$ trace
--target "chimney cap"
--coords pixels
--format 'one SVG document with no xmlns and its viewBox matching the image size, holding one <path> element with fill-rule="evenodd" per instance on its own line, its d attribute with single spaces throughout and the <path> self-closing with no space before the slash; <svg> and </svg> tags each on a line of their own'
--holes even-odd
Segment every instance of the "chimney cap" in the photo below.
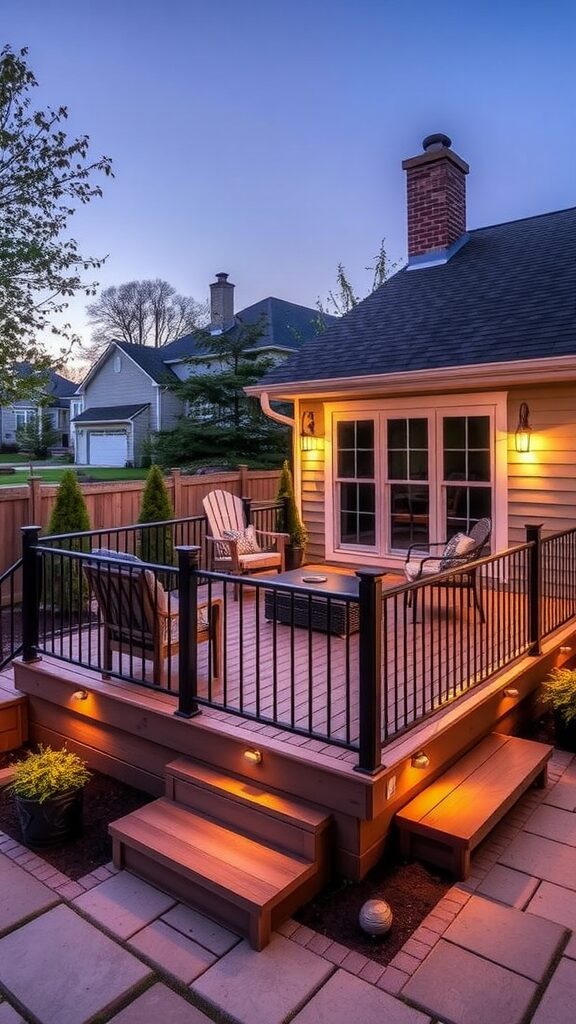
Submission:
<svg viewBox="0 0 576 1024">
<path fill-rule="evenodd" d="M 446 135 L 442 133 L 437 133 L 426 136 L 423 140 L 422 145 L 424 152 L 436 151 L 445 148 L 450 148 L 452 144 L 452 140 Z"/>
<path fill-rule="evenodd" d="M 217 280 L 222 282 L 226 282 L 230 274 L 222 272 L 220 272 L 215 275 Z"/>
</svg>

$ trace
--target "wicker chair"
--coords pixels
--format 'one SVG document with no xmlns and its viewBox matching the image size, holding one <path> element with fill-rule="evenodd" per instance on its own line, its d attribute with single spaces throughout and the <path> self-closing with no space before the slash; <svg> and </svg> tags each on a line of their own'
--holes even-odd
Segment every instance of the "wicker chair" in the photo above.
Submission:
<svg viewBox="0 0 576 1024">
<path fill-rule="evenodd" d="M 285 560 L 285 546 L 289 539 L 288 534 L 256 530 L 245 525 L 243 504 L 241 499 L 226 491 L 218 490 L 209 493 L 202 501 L 207 517 L 210 534 L 206 539 L 209 545 L 209 563 L 211 568 L 236 575 L 251 574 L 274 569 L 279 573 L 284 572 Z M 253 550 L 244 550 L 250 546 Z"/>
<path fill-rule="evenodd" d="M 458 534 L 447 541 L 425 545 L 415 544 L 409 546 L 404 566 L 404 572 L 407 580 L 412 583 L 429 578 L 432 585 L 445 588 L 466 589 L 469 595 L 469 602 L 473 599 L 475 607 L 480 614 L 481 623 L 485 623 L 485 616 L 476 568 L 466 569 L 466 566 L 480 558 L 488 544 L 490 538 L 492 525 L 490 519 L 484 518 L 477 522 L 468 535 Z M 413 552 L 420 550 L 428 551 L 434 547 L 443 547 L 440 557 L 429 555 L 421 559 L 413 557 Z M 407 591 L 407 601 L 413 610 L 413 620 L 416 621 L 418 590 Z M 463 570 L 447 578 L 434 582 L 434 576 L 456 567 Z"/>
<path fill-rule="evenodd" d="M 100 608 L 103 626 L 103 679 L 109 679 L 112 667 L 112 655 L 114 651 L 131 659 L 135 657 L 153 661 L 153 683 L 163 687 L 168 679 L 167 663 L 179 651 L 178 630 L 179 613 L 177 595 L 167 593 L 152 571 L 103 563 L 99 566 L 84 565 L 84 574 Z M 222 662 L 222 600 L 217 598 L 208 603 L 199 604 L 196 634 L 198 643 L 212 641 L 212 667 L 214 680 L 219 678 Z"/>
</svg>

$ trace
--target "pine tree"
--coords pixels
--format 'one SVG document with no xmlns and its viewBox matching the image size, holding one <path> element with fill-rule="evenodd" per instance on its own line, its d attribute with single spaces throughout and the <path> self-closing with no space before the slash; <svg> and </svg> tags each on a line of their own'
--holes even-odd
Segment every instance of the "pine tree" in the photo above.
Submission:
<svg viewBox="0 0 576 1024">
<path fill-rule="evenodd" d="M 78 615 L 79 603 L 84 603 L 88 595 L 87 583 L 83 580 L 81 566 L 78 560 L 58 555 L 58 548 L 55 548 L 55 555 L 46 557 L 44 589 L 45 603 L 53 605 L 72 616 Z M 62 476 L 48 528 L 49 535 L 55 535 L 87 532 L 91 527 L 86 503 L 74 471 L 66 470 Z M 60 545 L 63 550 L 72 551 L 87 551 L 89 546 L 89 539 L 76 537 Z"/>
<path fill-rule="evenodd" d="M 153 465 L 148 474 L 143 493 L 138 523 L 157 523 L 174 518 L 174 513 L 161 470 L 157 465 Z M 142 531 L 140 542 L 140 555 L 146 562 L 168 565 L 172 564 L 174 555 L 172 537 L 172 531 L 170 527 L 153 527 Z"/>
<path fill-rule="evenodd" d="M 297 547 L 304 547 L 307 539 L 307 532 L 301 520 L 295 498 L 292 474 L 289 463 L 285 460 L 282 467 L 276 501 L 280 502 L 287 498 L 287 522 L 283 522 L 283 510 L 280 514 L 281 520 L 279 527 L 290 536 L 290 543 Z"/>
</svg>

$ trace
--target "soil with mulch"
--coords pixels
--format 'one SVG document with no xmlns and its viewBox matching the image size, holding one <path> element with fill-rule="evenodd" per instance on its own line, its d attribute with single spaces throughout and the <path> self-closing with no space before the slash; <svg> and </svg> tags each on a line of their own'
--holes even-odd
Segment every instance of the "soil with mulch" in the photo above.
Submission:
<svg viewBox="0 0 576 1024">
<path fill-rule="evenodd" d="M 43 848 L 35 851 L 39 856 L 74 880 L 78 879 L 110 861 L 112 857 L 112 843 L 107 830 L 108 824 L 151 801 L 153 797 L 107 776 L 94 771 L 91 779 L 84 790 L 83 833 L 80 837 L 54 848 Z M 4 789 L 0 794 L 0 830 L 18 841 L 23 841 L 14 800 Z M 0 768 L 5 767 L 23 755 L 21 750 L 15 754 L 0 756 Z"/>
<path fill-rule="evenodd" d="M 382 964 L 388 964 L 420 924 L 453 884 L 453 880 L 437 871 L 416 863 L 404 864 L 385 854 L 381 862 L 359 883 L 342 881 L 334 883 L 294 915 L 296 920 L 335 941 Z M 393 915 L 392 927 L 386 936 L 377 939 L 367 936 L 360 928 L 358 921 L 360 909 L 367 899 L 383 899 L 390 905 Z"/>
</svg>

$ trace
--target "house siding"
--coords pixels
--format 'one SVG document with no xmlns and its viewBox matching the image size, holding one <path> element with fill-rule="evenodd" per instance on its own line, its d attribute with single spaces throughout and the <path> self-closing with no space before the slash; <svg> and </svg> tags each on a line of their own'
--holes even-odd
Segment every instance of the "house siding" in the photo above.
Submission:
<svg viewBox="0 0 576 1024">
<path fill-rule="evenodd" d="M 509 392 L 508 405 L 508 468 L 509 540 L 511 544 L 525 541 L 525 525 L 543 523 L 545 532 L 554 532 L 574 527 L 576 523 L 576 383 L 521 388 Z M 518 420 L 519 406 L 522 401 L 528 402 L 532 431 L 530 453 L 516 453 L 514 435 Z"/>
<path fill-rule="evenodd" d="M 122 367 L 119 373 L 114 372 L 114 359 L 119 350 L 113 348 L 93 378 L 88 384 L 84 393 L 84 409 L 107 407 L 114 404 L 123 405 L 149 403 L 151 411 L 150 430 L 156 430 L 156 395 L 157 389 L 147 374 L 128 357 L 124 352 L 120 352 Z"/>
<path fill-rule="evenodd" d="M 142 413 L 138 414 L 132 421 L 132 427 L 131 436 L 129 439 L 129 459 L 137 466 L 141 465 L 142 458 L 145 453 L 145 441 L 150 438 L 151 426 L 151 410 L 145 409 Z"/>
<path fill-rule="evenodd" d="M 177 396 L 167 389 L 161 391 L 161 420 L 160 429 L 165 430 L 172 430 L 178 425 L 178 421 L 184 415 L 184 404 Z"/>
</svg>

